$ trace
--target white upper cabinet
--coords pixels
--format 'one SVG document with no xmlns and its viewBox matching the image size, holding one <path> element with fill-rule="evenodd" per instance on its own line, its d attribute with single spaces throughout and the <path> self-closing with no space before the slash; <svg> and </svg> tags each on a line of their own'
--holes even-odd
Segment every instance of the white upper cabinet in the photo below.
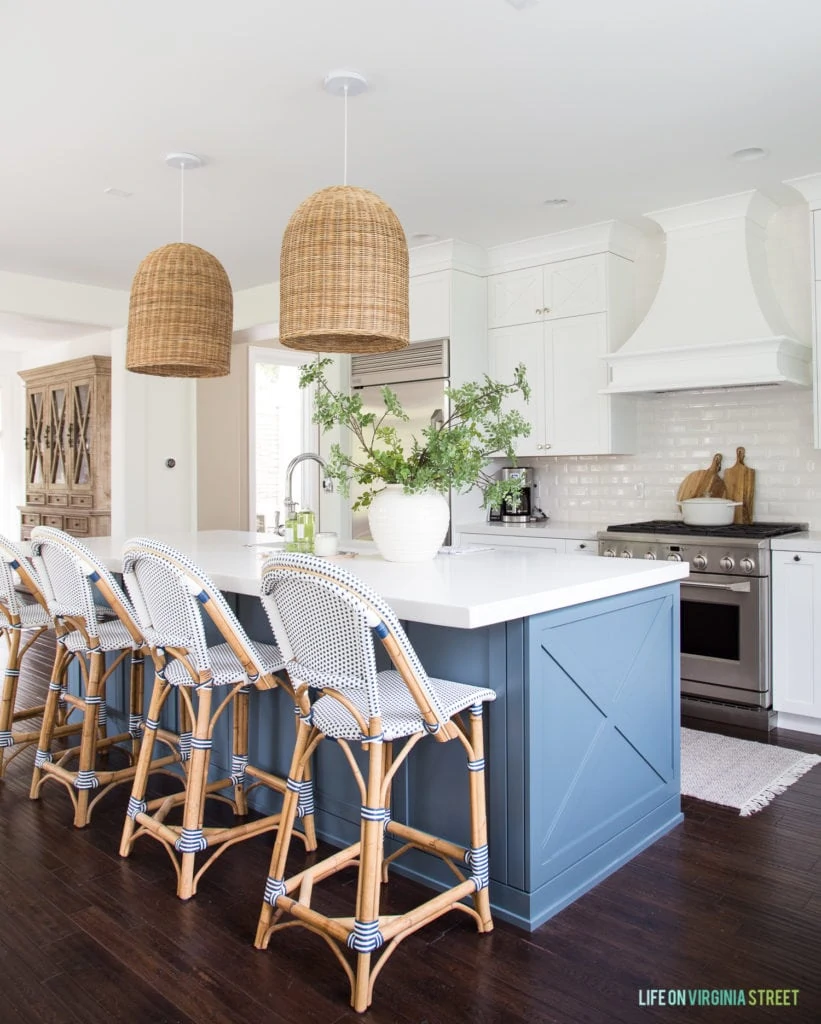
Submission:
<svg viewBox="0 0 821 1024">
<path fill-rule="evenodd" d="M 619 347 L 632 328 L 632 261 L 609 252 L 591 255 L 556 261 L 542 266 L 492 275 L 488 280 L 489 360 L 491 376 L 508 381 L 517 363 L 524 363 L 532 393 L 530 404 L 511 402 L 532 425 L 531 435 L 517 444 L 517 456 L 623 454 L 635 449 L 635 401 L 629 396 L 600 394 L 610 381 L 605 356 Z"/>
<path fill-rule="evenodd" d="M 543 271 L 541 267 L 492 275 L 488 281 L 488 326 L 491 328 L 511 326 L 536 322 L 542 319 L 544 303 L 544 286 Z"/>
<path fill-rule="evenodd" d="M 410 338 L 411 342 L 432 340 L 449 337 L 451 332 L 451 296 L 450 291 L 451 273 L 446 270 L 411 278 L 409 295 L 410 317 Z"/>
<path fill-rule="evenodd" d="M 528 404 L 518 394 L 508 401 L 506 408 L 519 411 L 532 427 L 530 436 L 519 440 L 515 446 L 516 456 L 526 456 L 545 453 L 546 429 L 544 412 L 546 403 L 540 398 L 545 385 L 545 352 L 544 325 L 537 323 L 496 329 L 489 332 L 489 373 L 491 377 L 504 383 L 511 383 L 516 365 L 523 363 L 526 368 L 528 381 L 533 393 Z"/>
<path fill-rule="evenodd" d="M 607 308 L 606 268 L 606 255 L 602 254 L 559 261 L 544 266 L 513 271 L 491 276 L 488 287 L 488 327 L 495 328 L 600 312 Z"/>
<path fill-rule="evenodd" d="M 608 412 L 611 404 L 608 396 L 599 395 L 599 390 L 607 386 L 607 367 L 603 357 L 606 353 L 606 326 L 604 313 L 596 313 L 557 321 L 546 327 L 545 350 L 546 358 L 545 403 L 546 443 L 551 444 L 550 453 L 583 454 L 596 454 L 612 448 L 609 432 Z"/>
</svg>

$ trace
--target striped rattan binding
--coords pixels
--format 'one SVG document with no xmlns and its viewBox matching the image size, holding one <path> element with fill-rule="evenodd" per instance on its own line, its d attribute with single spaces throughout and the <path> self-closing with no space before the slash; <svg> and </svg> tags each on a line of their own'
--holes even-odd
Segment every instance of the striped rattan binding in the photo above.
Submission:
<svg viewBox="0 0 821 1024">
<path fill-rule="evenodd" d="M 406 239 L 398 217 L 382 199 L 368 190 L 351 186 L 333 186 L 317 192 L 304 201 L 293 214 L 283 236 L 280 266 L 280 341 L 286 347 L 317 352 L 376 353 L 405 348 L 409 343 L 409 263 Z"/>
<path fill-rule="evenodd" d="M 171 243 L 151 252 L 141 263 L 133 279 L 130 297 L 126 359 L 127 369 L 135 372 L 168 377 L 209 377 L 224 376 L 229 374 L 233 324 L 233 296 L 228 275 L 217 259 L 205 250 L 187 243 Z"/>
</svg>

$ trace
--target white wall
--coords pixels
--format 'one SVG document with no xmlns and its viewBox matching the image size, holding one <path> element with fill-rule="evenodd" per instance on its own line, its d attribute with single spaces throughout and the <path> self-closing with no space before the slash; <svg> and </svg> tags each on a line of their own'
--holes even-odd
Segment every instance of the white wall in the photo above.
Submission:
<svg viewBox="0 0 821 1024">
<path fill-rule="evenodd" d="M 813 529 L 821 529 L 821 453 L 812 447 L 812 393 L 808 390 L 774 387 L 650 395 L 637 398 L 639 450 L 634 456 L 588 456 L 523 460 L 537 469 L 541 507 L 555 519 L 606 524 L 672 517 L 680 513 L 673 501 L 683 476 L 694 469 L 707 468 L 715 451 L 724 454 L 724 470 L 734 464 L 737 445 L 747 448 L 747 464 L 756 471 L 755 517 L 759 519 L 807 521 Z"/>
<path fill-rule="evenodd" d="M 0 352 L 0 533 L 13 539 L 19 538 L 20 520 L 17 506 L 25 502 L 25 455 L 23 445 L 23 436 L 25 427 L 24 388 L 17 372 L 20 368 L 20 353 Z"/>
</svg>

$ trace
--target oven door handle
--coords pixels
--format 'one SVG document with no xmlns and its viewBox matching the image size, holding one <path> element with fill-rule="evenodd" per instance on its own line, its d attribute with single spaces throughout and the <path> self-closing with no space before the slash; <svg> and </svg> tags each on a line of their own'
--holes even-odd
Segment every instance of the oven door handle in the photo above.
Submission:
<svg viewBox="0 0 821 1024">
<path fill-rule="evenodd" d="M 750 581 L 744 580 L 737 582 L 724 584 L 714 583 L 698 582 L 690 580 L 682 580 L 680 585 L 688 587 L 695 587 L 707 589 L 714 589 L 726 591 L 750 593 L 751 588 Z"/>
</svg>

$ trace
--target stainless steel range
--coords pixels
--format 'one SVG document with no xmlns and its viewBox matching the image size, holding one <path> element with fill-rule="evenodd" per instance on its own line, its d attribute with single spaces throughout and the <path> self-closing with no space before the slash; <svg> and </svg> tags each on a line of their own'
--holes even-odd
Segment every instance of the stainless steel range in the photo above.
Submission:
<svg viewBox="0 0 821 1024">
<path fill-rule="evenodd" d="M 808 529 L 805 523 L 759 523 L 718 527 L 691 527 L 680 521 L 655 521 L 611 526 L 598 534 L 598 554 L 610 557 L 639 558 L 689 562 L 691 575 L 681 583 L 681 683 L 683 715 L 768 729 L 775 723 L 772 705 L 770 570 L 770 538 Z"/>
</svg>

